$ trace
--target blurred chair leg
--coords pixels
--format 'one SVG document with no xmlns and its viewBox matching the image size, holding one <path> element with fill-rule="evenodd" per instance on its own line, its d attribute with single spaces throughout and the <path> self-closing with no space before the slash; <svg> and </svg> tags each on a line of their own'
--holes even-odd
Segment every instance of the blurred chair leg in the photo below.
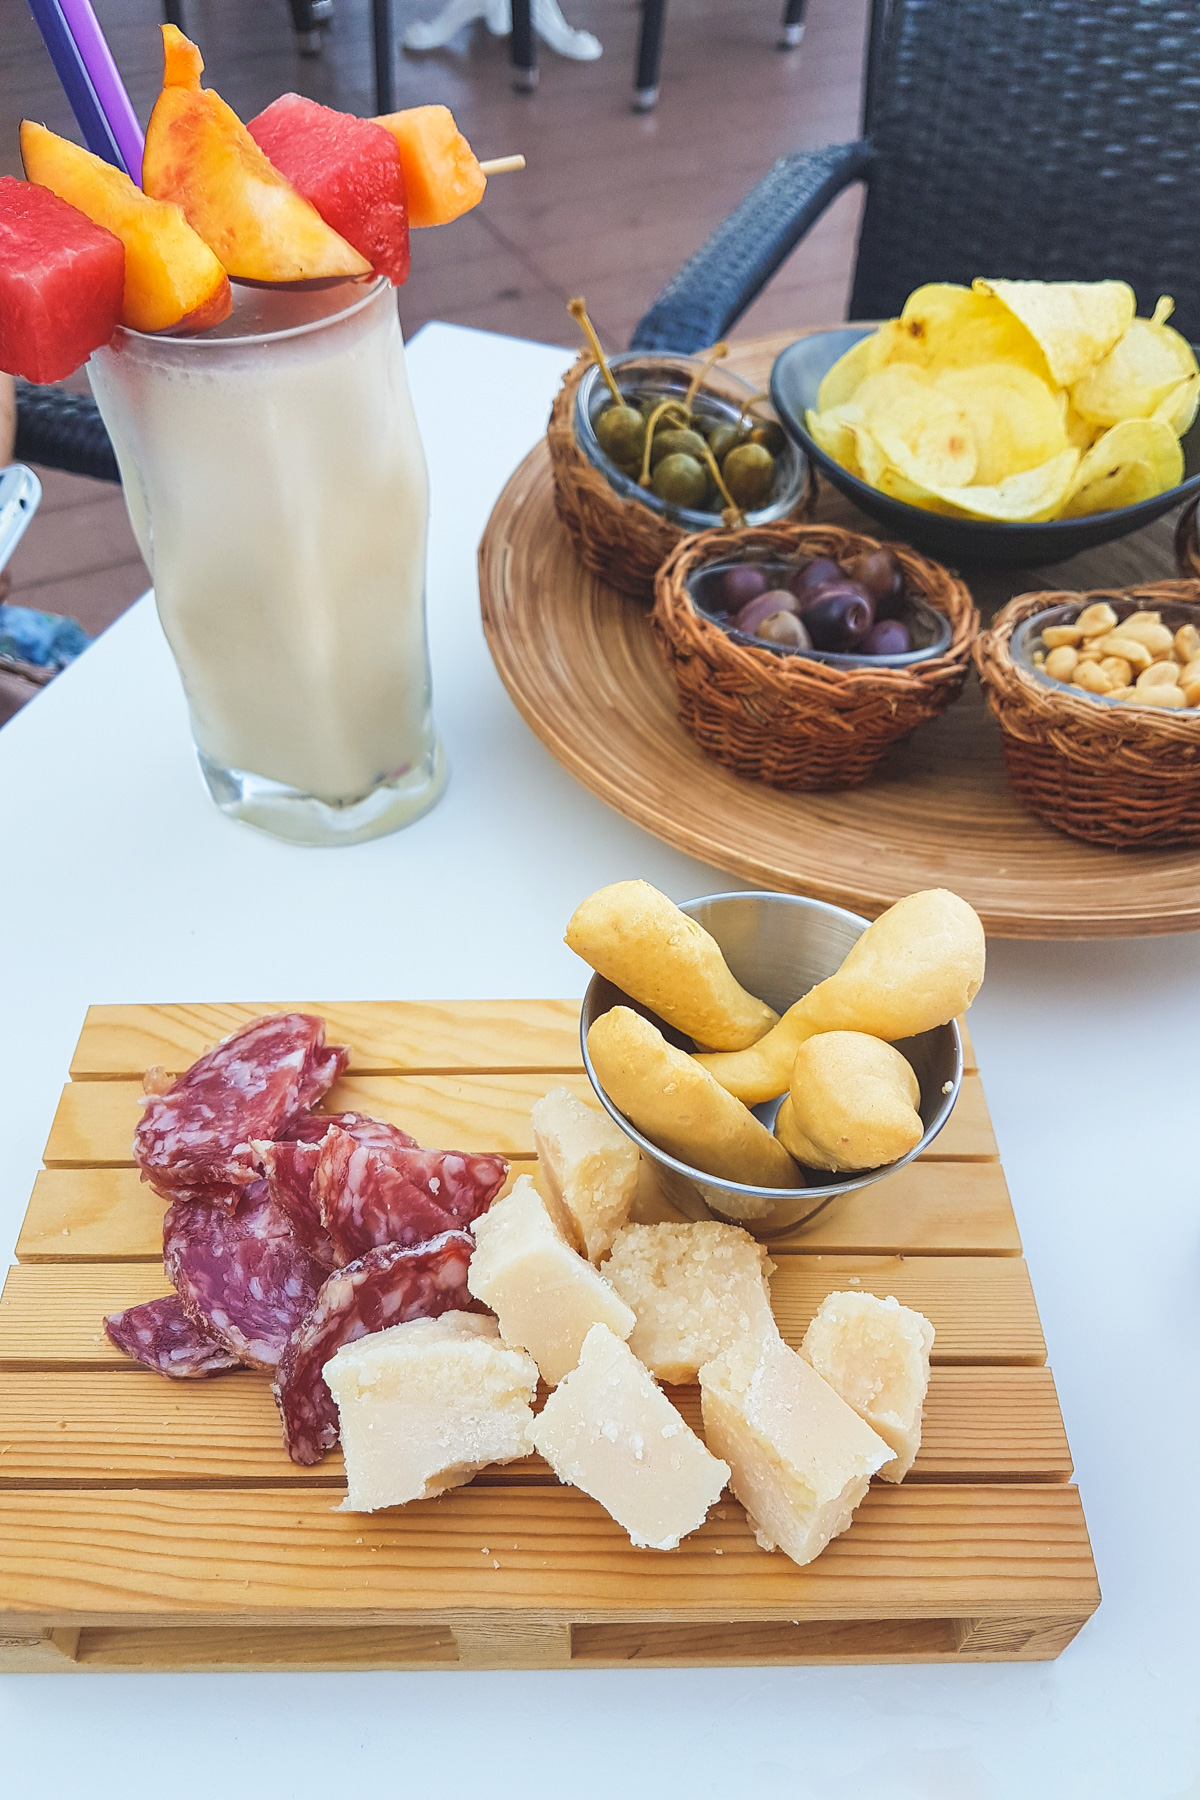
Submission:
<svg viewBox="0 0 1200 1800">
<path fill-rule="evenodd" d="M 519 91 L 530 92 L 536 89 L 538 81 L 537 50 L 532 18 L 532 0 L 512 0 L 511 66 L 512 70 L 512 85 Z"/>
<path fill-rule="evenodd" d="M 642 19 L 635 79 L 633 109 L 642 112 L 651 110 L 656 106 L 659 96 L 659 80 L 666 11 L 666 0 L 642 0 Z"/>
<path fill-rule="evenodd" d="M 182 0 L 163 0 L 163 12 L 164 22 L 171 24 L 182 30 L 186 30 Z"/>
<path fill-rule="evenodd" d="M 799 46 L 803 37 L 807 4 L 807 0 L 785 0 L 781 36 L 778 47 L 782 50 L 788 50 Z"/>
<path fill-rule="evenodd" d="M 322 39 L 317 24 L 312 0 L 289 0 L 296 48 L 301 56 L 312 57 L 319 55 L 322 48 Z"/>
<path fill-rule="evenodd" d="M 375 86 L 375 112 L 377 116 L 389 114 L 396 111 L 394 25 L 393 0 L 371 0 L 372 40 Z"/>
</svg>

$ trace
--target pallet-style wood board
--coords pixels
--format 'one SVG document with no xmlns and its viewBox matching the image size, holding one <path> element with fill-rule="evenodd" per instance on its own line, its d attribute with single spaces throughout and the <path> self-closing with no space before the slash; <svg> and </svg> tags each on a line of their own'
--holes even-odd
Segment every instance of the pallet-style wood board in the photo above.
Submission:
<svg viewBox="0 0 1200 1800">
<path fill-rule="evenodd" d="M 539 1458 L 489 1472 L 438 1500 L 367 1517 L 335 1511 L 343 1480 L 340 1453 L 307 1470 L 286 1459 L 267 1382 L 249 1372 L 172 1385 L 120 1357 L 102 1332 L 102 1315 L 163 1292 L 160 1201 L 138 1178 L 128 1150 L 144 1069 L 178 1070 L 267 1005 L 94 1007 L 82 1032 L 0 1303 L 0 1671 L 571 1667 L 1043 1659 L 1059 1654 L 1099 1603 L 1099 1591 L 1052 1374 L 974 1059 L 956 1115 L 929 1156 L 828 1210 L 814 1227 L 772 1244 L 774 1308 L 785 1338 L 797 1345 L 821 1298 L 838 1287 L 893 1294 L 929 1315 L 937 1332 L 921 1455 L 901 1488 L 874 1485 L 850 1529 L 807 1569 L 758 1549 L 740 1506 L 727 1494 L 678 1553 L 638 1552 L 598 1505 L 557 1481 Z M 576 1002 L 318 1004 L 333 1037 L 352 1045 L 352 1066 L 327 1101 L 402 1121 L 425 1141 L 503 1152 L 537 1178 L 527 1114 L 531 1099 L 559 1082 L 584 1095 Z M 647 1175 L 637 1209 L 644 1219 L 673 1216 Z M 699 1427 L 698 1393 L 669 1390 L 690 1424 Z"/>
</svg>

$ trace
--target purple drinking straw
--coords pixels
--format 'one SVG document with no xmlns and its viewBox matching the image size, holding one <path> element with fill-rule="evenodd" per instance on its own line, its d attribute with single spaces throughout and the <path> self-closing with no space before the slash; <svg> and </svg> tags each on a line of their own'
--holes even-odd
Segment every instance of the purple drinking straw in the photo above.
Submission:
<svg viewBox="0 0 1200 1800">
<path fill-rule="evenodd" d="M 85 64 L 57 0 L 29 0 L 30 7 L 88 148 L 104 160 L 129 173 L 120 149 L 104 110 L 100 103 Z M 140 177 L 140 162 L 136 173 Z"/>
<path fill-rule="evenodd" d="M 125 87 L 90 0 L 58 0 L 59 6 L 89 75 L 96 95 L 121 154 L 126 170 L 137 185 L 141 185 L 144 138 Z"/>
</svg>

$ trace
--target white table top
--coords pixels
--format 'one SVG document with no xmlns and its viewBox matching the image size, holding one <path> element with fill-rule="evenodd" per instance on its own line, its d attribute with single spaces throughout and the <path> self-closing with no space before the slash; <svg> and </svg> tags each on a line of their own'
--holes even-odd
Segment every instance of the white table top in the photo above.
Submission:
<svg viewBox="0 0 1200 1800">
<path fill-rule="evenodd" d="M 1045 1328 L 1105 1598 L 1098 1614 L 1054 1664 L 527 1673 L 0 1678 L 0 1793 L 10 1800 L 87 1794 L 89 1800 L 272 1800 L 316 1794 L 595 1800 L 720 1796 L 722 1800 L 834 1800 L 870 1794 L 910 1800 L 1200 1800 L 1200 1563 L 1195 1548 L 1200 1487 L 1198 1109 L 1200 937 L 1089 945 L 996 943 L 971 1025 Z M 0 733 L 0 1090 L 3 1112 L 0 1238 L 13 1245 L 82 1016 L 89 1002 L 581 994 L 584 971 L 560 941 L 573 905 L 601 883 L 641 874 L 678 899 L 737 884 L 657 843 L 575 784 L 525 728 L 492 668 L 479 623 L 474 548 L 505 478 L 541 433 L 566 352 L 438 324 L 418 334 L 408 359 L 433 479 L 429 598 L 435 706 L 454 772 L 442 805 L 407 831 L 361 847 L 315 852 L 287 846 L 220 816 L 200 785 L 177 675 L 147 599 Z M 466 399 L 485 400 L 490 425 L 465 458 L 457 448 Z"/>
</svg>

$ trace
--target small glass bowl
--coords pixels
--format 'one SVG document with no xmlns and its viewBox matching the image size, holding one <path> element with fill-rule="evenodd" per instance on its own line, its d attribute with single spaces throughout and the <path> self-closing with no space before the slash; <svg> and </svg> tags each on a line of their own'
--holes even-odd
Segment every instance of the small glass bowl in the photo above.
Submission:
<svg viewBox="0 0 1200 1800">
<path fill-rule="evenodd" d="M 1064 603 L 1033 615 L 1014 630 L 1009 647 L 1012 661 L 1046 687 L 1091 701 L 1108 708 L 1125 707 L 1135 703 L 1128 698 L 1112 698 L 1052 677 L 1033 661 L 1034 654 L 1046 650 L 1041 634 L 1044 628 L 1072 624 L 1091 600 Z M 1189 623 L 1200 628 L 1200 604 L 1140 599 L 1122 600 L 1113 598 L 1108 601 L 1120 621 L 1139 611 L 1154 610 L 1159 612 L 1165 625 L 1174 631 Z M 1170 717 L 1194 717 L 1200 714 L 1200 707 L 1171 709 Z"/>
<path fill-rule="evenodd" d="M 603 451 L 595 435 L 594 423 L 612 400 L 599 365 L 594 365 L 582 376 L 576 397 L 575 436 L 580 449 L 621 498 L 640 503 L 690 534 L 721 526 L 721 511 L 702 511 L 671 505 L 631 479 Z M 702 364 L 700 359 L 661 352 L 630 351 L 610 357 L 609 363 L 621 392 L 651 393 L 682 400 Z M 789 438 L 776 458 L 775 488 L 769 505 L 746 514 L 747 525 L 770 524 L 792 513 L 804 492 L 808 464 Z M 707 369 L 700 390 L 710 410 L 735 423 L 758 391 L 739 377 L 715 364 Z M 775 420 L 774 413 L 766 399 L 754 402 L 760 418 Z"/>
<path fill-rule="evenodd" d="M 697 570 L 685 583 L 695 609 L 737 643 L 785 657 L 799 656 L 840 668 L 903 669 L 945 654 L 953 637 L 950 620 L 917 596 L 907 595 L 903 619 L 915 641 L 912 651 L 890 655 L 869 655 L 858 652 L 836 652 L 777 645 L 735 629 L 724 609 L 714 605 L 706 597 L 728 570 L 740 566 L 744 559 L 728 558 Z M 787 586 L 787 579 L 795 573 L 795 563 L 756 561 L 753 566 L 762 570 L 771 586 Z"/>
</svg>

